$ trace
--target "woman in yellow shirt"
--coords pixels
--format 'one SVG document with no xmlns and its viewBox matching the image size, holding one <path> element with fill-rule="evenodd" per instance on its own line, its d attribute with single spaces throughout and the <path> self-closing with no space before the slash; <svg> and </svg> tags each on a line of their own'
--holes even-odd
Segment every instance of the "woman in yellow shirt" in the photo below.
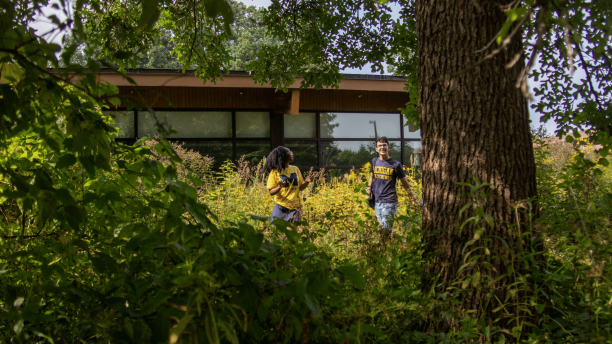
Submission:
<svg viewBox="0 0 612 344">
<path fill-rule="evenodd" d="M 304 190 L 312 180 L 309 176 L 305 181 L 298 167 L 288 164 L 294 161 L 293 153 L 287 147 L 279 146 L 272 151 L 267 158 L 264 170 L 266 173 L 270 173 L 267 182 L 267 188 L 270 195 L 274 196 L 275 205 L 272 211 L 270 222 L 278 218 L 292 222 L 301 221 L 301 204 L 300 191 Z"/>
</svg>

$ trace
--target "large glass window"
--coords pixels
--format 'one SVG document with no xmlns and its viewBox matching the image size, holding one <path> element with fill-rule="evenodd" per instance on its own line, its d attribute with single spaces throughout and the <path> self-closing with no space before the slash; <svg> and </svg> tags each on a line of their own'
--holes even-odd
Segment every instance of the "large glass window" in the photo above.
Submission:
<svg viewBox="0 0 612 344">
<path fill-rule="evenodd" d="M 421 141 L 404 141 L 404 165 L 411 167 L 419 167 L 420 169 L 421 163 L 421 155 L 422 157 L 421 148 Z"/>
<path fill-rule="evenodd" d="M 389 138 L 401 138 L 400 125 L 400 114 L 368 113 L 320 113 L 320 130 L 321 138 L 375 138 L 375 136 L 386 136 Z"/>
<path fill-rule="evenodd" d="M 193 111 L 154 111 L 158 121 L 163 123 L 167 122 L 176 133 L 169 135 L 169 138 L 232 138 L 232 116 L 231 112 L 215 112 Z M 158 134 L 156 127 L 156 121 L 154 115 L 147 111 L 138 111 L 138 135 L 141 137 Z"/>
<path fill-rule="evenodd" d="M 214 158 L 213 166 L 217 168 L 221 166 L 227 159 L 232 160 L 233 150 L 231 141 L 189 141 L 184 143 L 184 148 L 191 149 L 199 153 L 204 156 L 208 156 Z"/>
<path fill-rule="evenodd" d="M 378 155 L 375 150 L 374 141 L 323 141 L 321 151 L 321 160 L 322 167 L 347 166 L 354 166 L 359 167 L 369 162 Z M 389 155 L 397 160 L 401 160 L 401 147 L 400 142 L 392 141 L 391 140 L 390 145 Z"/>
<path fill-rule="evenodd" d="M 328 178 L 348 178 L 350 173 L 355 170 L 359 170 L 358 169 L 348 168 L 339 168 L 337 169 L 326 169 L 325 172 L 325 177 Z"/>
<path fill-rule="evenodd" d="M 205 156 L 214 158 L 214 167 L 220 167 L 228 160 L 239 159 L 243 156 L 250 163 L 257 163 L 270 152 L 270 111 L 196 111 L 160 110 L 155 112 L 155 117 L 150 111 L 107 111 L 106 114 L 116 117 L 116 125 L 125 133 L 119 136 L 122 142 L 131 143 L 130 138 L 141 137 L 158 134 L 156 126 L 156 120 L 169 125 L 178 133 L 169 134 L 168 140 L 181 142 L 185 148 L 193 150 Z"/>
<path fill-rule="evenodd" d="M 284 145 L 288 148 L 294 153 L 294 161 L 291 165 L 302 166 L 318 166 L 318 160 L 317 141 L 287 141 Z"/>
<path fill-rule="evenodd" d="M 345 169 L 350 166 L 359 167 L 369 162 L 378 155 L 375 150 L 374 137 L 385 136 L 390 139 L 390 156 L 406 165 L 411 164 L 420 168 L 420 130 L 415 130 L 414 126 L 403 127 L 403 119 L 399 113 L 355 113 L 333 112 L 320 112 L 318 120 L 319 125 L 318 132 L 320 136 L 316 139 L 320 146 L 320 153 L 319 166 L 330 169 Z M 407 149 L 407 153 L 402 152 Z"/>
<path fill-rule="evenodd" d="M 244 157 L 245 160 L 251 164 L 254 165 L 258 163 L 265 157 L 270 153 L 270 141 L 236 141 L 236 159 L 238 160 Z"/>
<path fill-rule="evenodd" d="M 316 138 L 316 113 L 301 113 L 298 115 L 284 115 L 284 138 Z"/>
<path fill-rule="evenodd" d="M 236 137 L 241 138 L 270 138 L 270 116 L 269 112 L 236 112 Z"/>
<path fill-rule="evenodd" d="M 420 129 L 415 129 L 415 125 L 407 125 L 409 126 L 404 126 L 404 138 L 416 139 L 420 139 L 421 138 L 421 134 Z"/>
<path fill-rule="evenodd" d="M 403 126 L 403 120 L 400 113 L 364 113 L 318 112 L 301 113 L 297 115 L 284 115 L 278 123 L 271 123 L 270 111 L 185 111 L 163 109 L 155 112 L 158 121 L 169 124 L 176 133 L 169 136 L 169 140 L 186 141 L 185 146 L 215 159 L 214 166 L 219 167 L 228 159 L 239 159 L 243 156 L 250 164 L 256 164 L 271 151 L 271 142 L 277 140 L 273 133 L 280 133 L 279 125 L 284 125 L 283 143 L 294 152 L 294 164 L 303 167 L 310 166 L 331 169 L 344 169 L 363 166 L 377 156 L 374 144 L 374 136 L 387 136 L 391 141 L 390 156 L 406 165 L 421 168 L 421 152 L 420 131 L 410 126 Z M 148 111 L 105 111 L 105 114 L 114 116 L 117 127 L 122 131 L 117 140 L 127 143 L 136 138 L 157 134 L 155 117 Z"/>
<path fill-rule="evenodd" d="M 103 111 L 103 115 L 108 115 L 114 118 L 115 125 L 120 131 L 118 134 L 118 138 L 135 138 L 134 111 Z"/>
</svg>

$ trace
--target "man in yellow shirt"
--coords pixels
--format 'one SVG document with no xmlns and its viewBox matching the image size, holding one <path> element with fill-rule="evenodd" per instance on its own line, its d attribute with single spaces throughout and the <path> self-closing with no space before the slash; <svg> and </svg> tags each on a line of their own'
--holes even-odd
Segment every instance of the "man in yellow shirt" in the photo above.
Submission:
<svg viewBox="0 0 612 344">
<path fill-rule="evenodd" d="M 293 153 L 287 147 L 279 146 L 272 151 L 267 158 L 264 170 L 266 173 L 270 172 L 267 183 L 267 188 L 270 195 L 274 196 L 275 205 L 272 211 L 270 222 L 278 218 L 292 222 L 301 221 L 301 202 L 300 191 L 304 190 L 312 180 L 309 176 L 305 181 L 298 167 L 288 164 L 293 162 Z"/>
</svg>

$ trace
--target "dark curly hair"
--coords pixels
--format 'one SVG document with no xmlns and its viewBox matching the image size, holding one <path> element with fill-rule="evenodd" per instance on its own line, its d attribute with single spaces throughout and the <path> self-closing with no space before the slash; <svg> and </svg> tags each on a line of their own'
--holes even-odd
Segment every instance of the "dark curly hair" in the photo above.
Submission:
<svg viewBox="0 0 612 344">
<path fill-rule="evenodd" d="M 268 173 L 275 169 L 280 173 L 285 167 L 287 163 L 287 156 L 286 147 L 282 146 L 279 146 L 274 149 L 271 152 L 268 156 L 264 168 L 265 173 Z"/>
<path fill-rule="evenodd" d="M 375 145 L 376 147 L 378 142 L 384 143 L 383 142 L 388 144 L 386 145 L 389 145 L 389 141 L 387 137 L 385 136 L 379 136 L 381 137 L 377 137 L 375 141 Z"/>
</svg>

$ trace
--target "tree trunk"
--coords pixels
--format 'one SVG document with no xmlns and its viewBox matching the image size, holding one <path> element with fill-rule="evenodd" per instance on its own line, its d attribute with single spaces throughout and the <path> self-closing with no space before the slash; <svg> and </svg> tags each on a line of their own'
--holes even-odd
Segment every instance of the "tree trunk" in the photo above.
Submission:
<svg viewBox="0 0 612 344">
<path fill-rule="evenodd" d="M 510 227 L 507 223 L 516 223 L 516 214 L 513 206 L 516 202 L 536 196 L 535 167 L 527 103 L 516 85 L 517 79 L 524 66 L 521 35 L 517 34 L 507 48 L 493 58 L 456 76 L 451 76 L 478 61 L 488 52 L 499 47 L 496 43 L 485 52 L 477 52 L 495 38 L 507 18 L 499 5 L 506 4 L 490 0 L 416 0 L 419 99 L 423 152 L 423 240 L 426 245 L 424 253 L 425 260 L 423 286 L 425 293 L 433 289 L 441 293 L 467 273 L 458 276 L 458 271 L 464 263 L 462 250 L 474 236 L 476 226 L 467 226 L 460 230 L 460 225 L 475 212 L 475 206 L 471 207 L 459 218 L 460 209 L 469 201 L 467 197 L 456 197 L 468 192 L 470 188 L 456 184 L 460 182 L 473 183 L 473 177 L 490 184 L 484 191 L 494 196 L 483 205 L 484 213 L 500 220 L 492 228 L 487 226 L 486 236 L 493 239 L 488 245 L 491 255 L 486 257 L 484 248 L 478 251 L 491 265 L 491 278 L 506 274 L 509 270 L 503 257 L 510 260 L 522 249 L 518 242 L 517 228 Z M 479 310 L 474 315 L 491 319 L 504 312 L 491 312 L 506 299 L 506 287 L 510 278 L 503 278 L 493 286 L 497 298 L 484 296 L 487 291 L 470 286 L 464 295 L 462 310 Z M 447 330 L 453 321 L 446 320 L 435 323 L 433 331 Z M 518 54 L 520 58 L 511 68 L 506 67 Z M 506 249 L 500 240 L 493 237 L 498 236 L 507 242 L 511 250 Z M 471 247 L 483 246 L 482 238 Z M 510 326 L 503 321 L 495 325 Z"/>
</svg>

